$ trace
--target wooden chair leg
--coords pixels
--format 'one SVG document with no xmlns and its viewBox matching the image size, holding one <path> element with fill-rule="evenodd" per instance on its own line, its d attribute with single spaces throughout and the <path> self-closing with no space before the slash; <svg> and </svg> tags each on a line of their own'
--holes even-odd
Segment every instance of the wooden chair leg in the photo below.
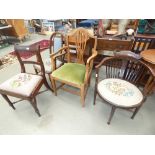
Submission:
<svg viewBox="0 0 155 155">
<path fill-rule="evenodd" d="M 93 103 L 95 106 L 96 102 L 97 91 L 95 86 L 94 95 L 94 99 Z"/>
<path fill-rule="evenodd" d="M 109 125 L 111 121 L 113 116 L 116 109 L 116 107 L 114 106 L 112 106 L 110 115 L 109 119 L 107 123 Z"/>
<path fill-rule="evenodd" d="M 13 104 L 7 96 L 8 95 L 1 94 L 3 98 L 7 101 L 10 106 L 15 110 L 15 108 Z"/>
<path fill-rule="evenodd" d="M 132 117 L 131 115 L 131 119 L 134 119 L 135 116 L 139 110 L 141 106 L 138 107 L 134 109 L 136 110 L 134 111 Z"/>
<path fill-rule="evenodd" d="M 56 84 L 54 79 L 50 76 L 51 81 L 53 90 L 55 95 L 56 97 L 57 95 Z"/>
<path fill-rule="evenodd" d="M 54 91 L 52 85 L 51 78 L 50 77 L 51 73 L 49 74 L 48 75 L 51 85 L 51 88 L 50 86 L 52 93 Z"/>
<path fill-rule="evenodd" d="M 44 77 L 44 84 L 46 88 L 52 91 L 53 91 L 49 85 L 47 81 L 46 77 Z"/>
<path fill-rule="evenodd" d="M 34 69 L 36 74 L 38 75 L 39 72 L 38 71 L 35 67 Z"/>
<path fill-rule="evenodd" d="M 80 90 L 81 102 L 83 108 L 85 105 L 85 90 L 83 85 Z"/>
<path fill-rule="evenodd" d="M 40 118 L 41 115 L 38 108 L 37 109 L 37 105 L 36 98 L 32 98 L 34 99 L 30 100 L 30 102 L 35 111 Z"/>
<path fill-rule="evenodd" d="M 88 88 L 90 86 L 91 80 L 91 74 L 88 81 Z"/>
</svg>

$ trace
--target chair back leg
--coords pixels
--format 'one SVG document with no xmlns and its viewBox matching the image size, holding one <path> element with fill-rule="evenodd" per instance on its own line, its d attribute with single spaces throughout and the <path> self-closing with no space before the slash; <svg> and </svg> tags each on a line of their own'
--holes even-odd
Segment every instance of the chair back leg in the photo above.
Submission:
<svg viewBox="0 0 155 155">
<path fill-rule="evenodd" d="M 46 76 L 44 79 L 44 83 L 45 87 L 53 92 L 52 88 L 50 87 L 47 81 Z"/>
<path fill-rule="evenodd" d="M 37 104 L 35 96 L 34 98 L 30 100 L 29 99 L 30 103 L 39 117 L 41 116 L 41 115 L 38 108 L 37 109 Z"/>
</svg>

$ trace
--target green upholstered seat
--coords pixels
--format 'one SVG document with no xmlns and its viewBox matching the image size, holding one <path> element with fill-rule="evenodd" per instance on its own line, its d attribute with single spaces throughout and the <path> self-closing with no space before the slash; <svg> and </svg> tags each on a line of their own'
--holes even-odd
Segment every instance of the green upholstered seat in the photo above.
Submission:
<svg viewBox="0 0 155 155">
<path fill-rule="evenodd" d="M 84 83 L 84 80 L 86 69 L 85 65 L 76 63 L 67 63 L 65 64 L 56 70 L 52 72 L 52 76 L 61 80 L 63 80 L 67 82 L 71 82 L 72 83 L 77 84 L 79 85 Z"/>
</svg>

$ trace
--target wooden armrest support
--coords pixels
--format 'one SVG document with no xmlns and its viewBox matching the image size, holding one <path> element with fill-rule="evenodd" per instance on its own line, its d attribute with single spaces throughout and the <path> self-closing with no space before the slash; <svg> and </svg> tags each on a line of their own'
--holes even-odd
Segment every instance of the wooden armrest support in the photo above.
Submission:
<svg viewBox="0 0 155 155">
<path fill-rule="evenodd" d="M 84 84 L 88 83 L 91 73 L 93 66 L 93 60 L 97 55 L 97 51 L 94 49 L 92 49 L 92 56 L 89 57 L 86 64 L 86 71 L 84 83 L 86 83 Z"/>
<path fill-rule="evenodd" d="M 63 51 L 70 49 L 67 47 L 69 46 L 65 46 L 61 48 L 56 52 L 52 54 L 49 55 L 51 56 L 49 57 L 54 58 L 61 55 Z M 66 53 L 66 52 L 65 51 L 65 53 Z"/>
<path fill-rule="evenodd" d="M 87 64 L 89 64 L 91 60 L 95 58 L 97 56 L 98 52 L 94 49 L 92 49 L 92 54 L 93 52 L 92 56 L 89 57 L 87 61 Z"/>
<path fill-rule="evenodd" d="M 61 59 L 62 57 L 62 63 L 64 58 L 62 56 L 66 54 L 67 54 L 68 48 L 68 46 L 66 46 L 60 49 L 59 50 L 59 51 L 55 53 L 50 55 L 52 65 L 53 69 L 53 71 L 56 70 L 56 59 L 60 57 Z"/>
</svg>

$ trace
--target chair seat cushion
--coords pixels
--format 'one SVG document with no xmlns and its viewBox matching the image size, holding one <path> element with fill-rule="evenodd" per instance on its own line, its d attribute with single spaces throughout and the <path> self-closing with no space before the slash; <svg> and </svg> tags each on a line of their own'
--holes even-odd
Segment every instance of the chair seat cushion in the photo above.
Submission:
<svg viewBox="0 0 155 155">
<path fill-rule="evenodd" d="M 105 79 L 99 82 L 97 88 L 98 92 L 103 99 L 104 99 L 112 104 L 116 105 L 117 106 L 127 107 L 131 107 L 139 104 L 143 99 L 143 95 L 139 89 L 134 85 L 129 82 L 128 82 L 124 80 L 119 79 L 109 78 L 110 79 Z"/>
<path fill-rule="evenodd" d="M 30 96 L 30 95 L 36 86 L 42 81 L 42 77 L 38 75 L 34 75 L 25 73 L 19 73 L 1 84 L 0 85 L 0 90 L 10 92 L 16 93 L 20 95 L 29 96 Z"/>
<path fill-rule="evenodd" d="M 56 78 L 64 81 L 73 83 L 79 85 L 80 85 L 84 83 L 84 80 L 86 69 L 85 65 L 76 63 L 67 63 L 65 64 L 56 70 L 52 72 L 52 76 Z"/>
<path fill-rule="evenodd" d="M 44 66 L 45 70 L 45 73 L 49 74 L 50 73 L 51 73 L 53 69 L 52 66 L 51 60 L 52 59 L 48 58 L 44 60 L 43 61 Z M 56 61 L 56 67 L 58 67 L 63 63 L 61 61 L 57 60 Z M 40 71 L 41 69 L 40 65 L 36 65 L 35 63 L 34 68 L 35 68 Z"/>
</svg>

